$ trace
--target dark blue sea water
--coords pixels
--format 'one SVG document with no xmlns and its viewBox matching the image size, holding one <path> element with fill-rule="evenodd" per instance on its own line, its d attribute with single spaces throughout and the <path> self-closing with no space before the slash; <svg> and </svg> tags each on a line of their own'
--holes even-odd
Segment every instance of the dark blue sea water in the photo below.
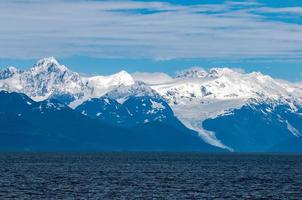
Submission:
<svg viewBox="0 0 302 200">
<path fill-rule="evenodd" d="M 302 155 L 252 155 L 224 154 L 217 155 L 180 153 L 116 153 L 82 154 L 2 153 L 0 157 L 0 199 L 302 199 Z"/>
</svg>

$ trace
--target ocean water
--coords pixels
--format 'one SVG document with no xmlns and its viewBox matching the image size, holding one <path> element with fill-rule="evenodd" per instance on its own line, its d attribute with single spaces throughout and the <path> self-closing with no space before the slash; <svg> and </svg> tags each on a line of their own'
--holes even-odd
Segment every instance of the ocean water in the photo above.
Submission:
<svg viewBox="0 0 302 200">
<path fill-rule="evenodd" d="M 0 153 L 0 199 L 302 199 L 302 155 L 256 155 L 222 154 L 158 153 L 102 153 L 88 154 L 22 153 Z"/>
</svg>

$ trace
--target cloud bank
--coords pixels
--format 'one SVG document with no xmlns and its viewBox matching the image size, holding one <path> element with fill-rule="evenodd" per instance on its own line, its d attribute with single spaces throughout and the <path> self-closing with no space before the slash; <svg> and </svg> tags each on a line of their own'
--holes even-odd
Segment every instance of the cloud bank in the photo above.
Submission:
<svg viewBox="0 0 302 200">
<path fill-rule="evenodd" d="M 51 55 L 58 57 L 67 57 L 76 55 L 103 58 L 148 58 L 161 60 L 172 59 L 212 58 L 235 59 L 255 58 L 260 59 L 283 59 L 302 60 L 302 26 L 301 21 L 302 7 L 288 7 L 277 8 L 265 6 L 254 1 L 242 2 L 228 2 L 217 4 L 178 5 L 165 2 L 119 1 L 86 1 L 82 0 L 70 1 L 61 0 L 47 1 L 32 0 L 28 1 L 12 0 L 3 0 L 0 4 L 0 58 L 38 58 Z"/>
<path fill-rule="evenodd" d="M 168 83 L 173 81 L 173 77 L 172 77 L 165 73 L 159 72 L 147 73 L 149 72 L 136 72 L 131 74 L 135 81 L 141 81 L 151 85 L 155 84 L 159 84 Z"/>
</svg>

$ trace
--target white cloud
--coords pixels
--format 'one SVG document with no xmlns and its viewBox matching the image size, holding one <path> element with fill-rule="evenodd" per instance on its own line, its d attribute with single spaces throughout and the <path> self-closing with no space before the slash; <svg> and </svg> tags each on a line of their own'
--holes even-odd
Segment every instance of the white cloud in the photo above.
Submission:
<svg viewBox="0 0 302 200">
<path fill-rule="evenodd" d="M 158 72 L 152 73 L 140 72 L 136 72 L 130 75 L 136 80 L 134 81 L 140 81 L 144 82 L 148 84 L 161 84 L 171 82 L 173 81 L 173 78 L 168 75 L 164 73 Z"/>
<path fill-rule="evenodd" d="M 283 14 L 287 14 L 302 15 L 302 7 L 289 7 L 273 8 L 267 7 L 263 7 L 258 9 L 255 11 L 260 11 L 266 13 L 272 13 Z"/>
<path fill-rule="evenodd" d="M 254 1 L 244 2 L 227 2 L 223 4 L 191 5 L 176 5 L 160 2 L 116 1 L 66 1 L 62 0 L 48 1 L 13 1 L 3 0 L 0 4 L 0 57 L 17 58 L 37 58 L 52 55 L 59 57 L 78 55 L 108 58 L 144 58 L 163 59 L 186 58 L 228 58 L 232 59 L 247 58 L 302 59 L 302 25 L 298 24 L 267 20 L 263 14 L 258 14 L 262 8 L 262 13 L 279 12 L 281 8 L 273 8 L 263 7 Z M 291 8 L 291 13 L 297 13 L 302 7 Z M 283 8 L 284 12 L 290 8 Z M 150 10 L 150 14 L 143 13 Z"/>
</svg>

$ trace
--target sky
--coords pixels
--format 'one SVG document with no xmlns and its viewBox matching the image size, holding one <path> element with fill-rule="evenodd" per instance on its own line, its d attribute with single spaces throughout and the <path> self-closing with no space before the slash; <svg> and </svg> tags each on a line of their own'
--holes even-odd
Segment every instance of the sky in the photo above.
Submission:
<svg viewBox="0 0 302 200">
<path fill-rule="evenodd" d="M 195 66 L 206 68 L 217 67 L 228 67 L 241 68 L 247 72 L 258 71 L 275 77 L 293 81 L 302 81 L 302 0 L 296 0 L 281 1 L 273 0 L 230 1 L 218 0 L 191 0 L 144 1 L 134 0 L 129 1 L 67 0 L 0 0 L 0 67 L 13 66 L 24 69 L 30 67 L 40 58 L 54 56 L 63 64 L 71 69 L 84 74 L 110 74 L 123 70 L 130 72 L 164 72 L 172 75 L 177 71 Z"/>
</svg>

